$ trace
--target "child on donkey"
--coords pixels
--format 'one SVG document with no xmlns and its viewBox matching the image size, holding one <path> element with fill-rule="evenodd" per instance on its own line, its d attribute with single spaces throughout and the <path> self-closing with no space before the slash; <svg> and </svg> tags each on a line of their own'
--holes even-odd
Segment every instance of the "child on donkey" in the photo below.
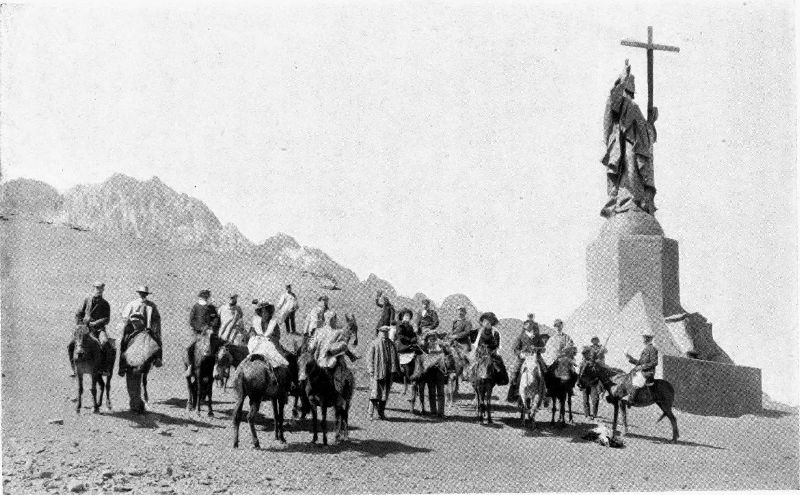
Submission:
<svg viewBox="0 0 800 495">
<path fill-rule="evenodd" d="M 378 328 L 378 336 L 371 342 L 369 350 L 368 371 L 371 380 L 370 399 L 372 406 L 370 410 L 370 420 L 373 420 L 376 410 L 379 419 L 385 420 L 385 407 L 389 397 L 393 374 L 400 372 L 398 355 L 394 343 L 388 338 L 389 326 L 384 325 Z"/>
</svg>

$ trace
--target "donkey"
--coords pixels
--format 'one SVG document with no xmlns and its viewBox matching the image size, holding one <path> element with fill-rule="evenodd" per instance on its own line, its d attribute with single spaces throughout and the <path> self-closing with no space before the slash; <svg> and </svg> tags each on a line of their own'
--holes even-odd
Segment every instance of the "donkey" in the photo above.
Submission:
<svg viewBox="0 0 800 495">
<path fill-rule="evenodd" d="M 222 340 L 218 337 L 210 327 L 206 327 L 196 338 L 193 356 L 193 370 L 192 375 L 186 378 L 188 393 L 187 412 L 194 408 L 199 416 L 202 399 L 207 399 L 208 416 L 213 418 L 212 398 L 213 386 L 213 372 L 217 353 L 222 344 Z"/>
<path fill-rule="evenodd" d="M 472 378 L 472 385 L 476 393 L 478 420 L 484 425 L 484 413 L 486 417 L 485 424 L 494 424 L 491 416 L 492 408 L 491 404 L 493 388 L 498 385 L 499 377 L 504 373 L 499 367 L 494 357 L 487 353 L 482 355 L 478 354 L 471 370 Z M 507 377 L 505 381 L 507 384 Z"/>
<path fill-rule="evenodd" d="M 454 405 L 455 400 L 458 394 L 460 378 L 468 366 L 468 359 L 458 344 L 450 343 L 442 345 L 446 355 L 447 384 L 446 393 L 447 402 L 450 406 Z"/>
<path fill-rule="evenodd" d="M 75 346 L 74 354 L 75 372 L 78 384 L 78 391 L 76 413 L 80 413 L 82 407 L 83 379 L 84 374 L 90 375 L 92 380 L 91 391 L 93 402 L 93 412 L 99 414 L 104 392 L 106 396 L 106 407 L 110 412 L 112 408 L 110 398 L 111 378 L 116 357 L 116 350 L 111 342 L 101 345 L 99 341 L 91 334 L 91 330 L 84 323 L 76 325 L 73 335 Z M 101 395 L 97 396 L 97 387 L 99 383 Z M 104 383 L 103 374 L 107 377 Z"/>
<path fill-rule="evenodd" d="M 336 418 L 336 442 L 348 440 L 348 417 L 350 404 L 355 386 L 352 372 L 338 364 L 333 373 L 319 366 L 310 353 L 306 352 L 300 358 L 297 364 L 305 370 L 306 380 L 305 391 L 311 408 L 313 427 L 313 433 L 312 444 L 318 441 L 317 406 L 321 410 L 322 443 L 327 446 L 327 409 L 333 406 Z"/>
<path fill-rule="evenodd" d="M 673 386 L 667 381 L 662 379 L 655 379 L 651 385 L 639 390 L 633 397 L 634 401 L 630 405 L 620 399 L 631 390 L 634 373 L 625 373 L 621 370 L 608 367 L 599 363 L 589 363 L 583 369 L 579 380 L 587 386 L 595 379 L 599 379 L 608 394 L 607 399 L 614 407 L 613 423 L 612 430 L 616 432 L 619 411 L 622 410 L 624 433 L 628 434 L 627 415 L 627 406 L 644 407 L 656 404 L 662 411 L 662 415 L 658 418 L 657 422 L 666 417 L 670 420 L 672 428 L 672 442 L 676 443 L 679 437 L 677 421 L 672 411 L 675 394 Z"/>
<path fill-rule="evenodd" d="M 545 385 L 545 378 L 536 355 L 530 355 L 525 358 L 522 364 L 520 371 L 519 396 L 519 402 L 521 419 L 524 427 L 529 419 L 531 429 L 535 430 L 536 426 L 535 417 L 538 410 L 541 406 L 546 392 Z"/>
<path fill-rule="evenodd" d="M 237 400 L 233 413 L 233 447 L 237 448 L 239 444 L 239 428 L 243 406 L 245 398 L 249 398 L 249 410 L 247 418 L 251 433 L 253 448 L 258 450 L 260 446 L 255 428 L 254 421 L 262 401 L 267 400 L 272 401 L 273 411 L 275 439 L 281 443 L 286 443 L 284 432 L 284 411 L 293 377 L 297 377 L 297 358 L 291 352 L 286 356 L 289 366 L 272 367 L 261 354 L 252 354 L 246 357 L 237 368 L 234 377 L 233 387 L 236 392 Z"/>
<path fill-rule="evenodd" d="M 552 399 L 552 409 L 551 424 L 555 425 L 555 419 L 558 402 L 560 405 L 560 412 L 559 421 L 562 426 L 566 426 L 565 417 L 565 402 L 568 406 L 569 418 L 569 424 L 574 423 L 572 409 L 572 400 L 573 392 L 578 376 L 571 368 L 572 357 L 568 356 L 562 356 L 552 365 L 545 375 L 548 393 Z"/>
</svg>

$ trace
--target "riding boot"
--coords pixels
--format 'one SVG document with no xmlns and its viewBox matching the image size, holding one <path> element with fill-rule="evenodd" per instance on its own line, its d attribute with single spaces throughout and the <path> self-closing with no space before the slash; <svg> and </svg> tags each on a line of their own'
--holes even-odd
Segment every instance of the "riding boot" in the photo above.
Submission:
<svg viewBox="0 0 800 495">
<path fill-rule="evenodd" d="M 379 400 L 377 402 L 378 415 L 381 420 L 386 420 L 385 412 L 386 402 L 387 401 Z"/>
</svg>

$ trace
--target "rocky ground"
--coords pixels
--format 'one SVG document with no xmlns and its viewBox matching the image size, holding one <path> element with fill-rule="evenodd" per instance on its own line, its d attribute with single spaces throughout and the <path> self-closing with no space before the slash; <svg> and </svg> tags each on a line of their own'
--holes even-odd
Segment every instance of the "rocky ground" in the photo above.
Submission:
<svg viewBox="0 0 800 495">
<path fill-rule="evenodd" d="M 366 391 L 360 388 L 353 403 L 351 441 L 326 447 L 310 444 L 309 425 L 301 422 L 290 425 L 286 446 L 272 440 L 271 413 L 259 419 L 262 450 L 252 450 L 246 424 L 241 425 L 241 448 L 232 450 L 230 417 L 234 394 L 217 391 L 214 418 L 184 411 L 185 391 L 177 369 L 167 367 L 151 374 L 151 411 L 142 417 L 128 413 L 123 381 L 115 377 L 112 393 L 114 411 L 92 415 L 88 390 L 81 414 L 74 413 L 75 384 L 60 360 L 44 362 L 11 372 L 3 379 L 3 477 L 5 493 L 122 492 L 148 493 L 379 492 L 443 492 L 490 491 L 754 489 L 798 488 L 797 415 L 774 410 L 738 418 L 703 417 L 677 413 L 682 435 L 679 444 L 664 443 L 670 432 L 668 423 L 655 423 L 658 413 L 655 408 L 632 411 L 632 429 L 622 449 L 608 448 L 581 438 L 592 427 L 582 415 L 576 415 L 576 424 L 562 428 L 545 425 L 539 433 L 523 432 L 516 411 L 501 404 L 495 426 L 482 426 L 475 422 L 467 393 L 448 412 L 444 421 L 410 415 L 398 388 L 392 398 L 389 422 L 369 421 L 366 410 Z"/>
<path fill-rule="evenodd" d="M 735 418 L 706 417 L 677 412 L 682 438 L 678 444 L 664 443 L 671 433 L 668 422 L 655 423 L 661 412 L 654 407 L 630 412 L 631 431 L 622 449 L 608 448 L 582 438 L 593 426 L 577 413 L 574 425 L 563 428 L 546 425 L 537 433 L 524 432 L 515 410 L 501 402 L 494 426 L 480 426 L 474 419 L 469 386 L 443 421 L 411 415 L 396 386 L 389 405 L 390 422 L 369 422 L 363 361 L 356 364 L 359 386 L 352 405 L 350 442 L 334 446 L 310 445 L 309 423 L 289 425 L 286 446 L 273 441 L 271 431 L 259 431 L 262 450 L 251 450 L 246 424 L 241 427 L 241 448 L 231 449 L 232 392 L 215 391 L 215 418 L 184 412 L 186 389 L 179 364 L 185 320 L 195 287 L 236 288 L 247 282 L 254 292 L 276 287 L 288 276 L 240 259 L 228 260 L 201 253 L 184 254 L 138 245 L 135 250 L 82 232 L 36 224 L 0 228 L 2 244 L 2 466 L 4 493 L 242 493 L 303 492 L 324 493 L 548 491 L 600 491 L 762 489 L 798 489 L 798 411 L 769 403 L 763 413 Z M 72 317 L 92 279 L 105 278 L 113 311 L 111 334 L 116 335 L 122 305 L 134 296 L 129 289 L 145 282 L 156 288 L 154 296 L 164 319 L 165 366 L 153 372 L 150 379 L 150 412 L 144 416 L 128 414 L 125 381 L 115 376 L 112 382 L 113 411 L 93 416 L 87 382 L 82 413 L 75 414 L 76 382 L 69 375 L 65 349 L 73 323 Z M 271 430 L 271 407 L 266 406 L 258 423 Z M 365 329 L 358 352 L 365 353 L 370 331 Z M 600 412 L 607 417 L 611 411 L 607 404 Z M 345 304 L 345 295 L 339 295 L 336 304 Z M 505 386 L 494 394 L 505 397 Z"/>
</svg>

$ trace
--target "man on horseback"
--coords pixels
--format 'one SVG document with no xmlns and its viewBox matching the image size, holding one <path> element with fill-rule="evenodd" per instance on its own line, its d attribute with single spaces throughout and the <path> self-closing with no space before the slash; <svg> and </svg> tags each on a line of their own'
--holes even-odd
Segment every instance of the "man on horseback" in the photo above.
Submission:
<svg viewBox="0 0 800 495">
<path fill-rule="evenodd" d="M 439 320 L 437 312 L 431 308 L 431 301 L 427 299 L 422 300 L 423 310 L 418 314 L 417 329 L 417 333 L 423 333 L 434 330 L 439 326 Z"/>
<path fill-rule="evenodd" d="M 100 342 L 101 346 L 105 346 L 108 342 L 108 336 L 106 331 L 106 327 L 110 320 L 110 305 L 103 297 L 105 284 L 101 282 L 93 283 L 94 295 L 85 298 L 75 315 L 76 325 L 85 324 L 91 332 L 92 336 Z M 75 376 L 74 351 L 76 344 L 73 337 L 68 345 L 68 353 L 71 369 L 71 376 Z"/>
<path fill-rule="evenodd" d="M 389 327 L 395 319 L 396 315 L 396 312 L 394 307 L 387 296 L 386 297 L 381 290 L 377 291 L 375 302 L 377 307 L 381 308 L 381 315 L 376 326 L 376 333 L 380 332 L 383 326 Z"/>
<path fill-rule="evenodd" d="M 243 312 L 241 308 L 238 304 L 238 294 L 231 294 L 228 303 L 221 306 L 219 310 L 220 324 L 220 337 L 227 342 L 233 342 L 238 336 L 244 332 Z"/>
<path fill-rule="evenodd" d="M 639 359 L 636 359 L 626 352 L 626 357 L 630 363 L 636 365 L 630 373 L 640 373 L 643 380 L 637 380 L 635 375 L 627 395 L 620 400 L 630 403 L 636 401 L 636 395 L 641 388 L 645 386 L 649 387 L 653 384 L 656 368 L 658 364 L 658 351 L 653 344 L 654 334 L 648 329 L 642 336 L 645 347 L 642 351 Z"/>
<path fill-rule="evenodd" d="M 162 345 L 160 323 L 160 315 L 155 304 L 147 299 L 150 292 L 147 286 L 140 286 L 136 290 L 139 297 L 128 304 L 123 311 L 124 324 L 123 335 L 120 344 L 119 376 L 124 376 L 128 365 L 125 360 L 125 353 L 133 338 L 142 331 L 148 332 L 153 339 L 158 344 L 159 348 L 152 358 L 153 365 L 159 368 L 162 364 Z"/>
<path fill-rule="evenodd" d="M 471 344 L 477 336 L 472 324 L 466 317 L 467 311 L 463 305 L 458 308 L 458 315 L 457 319 L 453 321 L 452 328 L 449 337 L 453 343 L 459 346 L 462 352 L 467 353 L 471 352 Z"/>
<path fill-rule="evenodd" d="M 207 289 L 203 289 L 198 294 L 198 300 L 192 308 L 189 317 L 189 324 L 191 332 L 185 354 L 185 363 L 187 368 L 185 374 L 187 378 L 193 376 L 194 350 L 197 338 L 207 328 L 211 328 L 214 333 L 218 332 L 220 325 L 220 318 L 216 308 L 210 301 L 211 292 Z"/>
<path fill-rule="evenodd" d="M 511 378 L 506 401 L 516 403 L 519 397 L 519 391 L 520 371 L 523 363 L 528 355 L 536 355 L 537 361 L 543 374 L 546 368 L 542 360 L 541 353 L 545 348 L 545 342 L 540 333 L 539 325 L 531 319 L 523 321 L 523 331 L 517 336 L 512 349 L 516 358 L 512 369 Z"/>
<path fill-rule="evenodd" d="M 324 294 L 318 298 L 318 304 L 310 310 L 306 318 L 303 334 L 310 337 L 314 335 L 316 330 L 324 325 L 324 315 L 327 310 L 328 312 L 329 304 L 329 300 L 328 296 Z"/>
<path fill-rule="evenodd" d="M 358 359 L 349 347 L 345 333 L 342 329 L 337 327 L 337 315 L 334 311 L 328 310 L 323 315 L 323 326 L 316 330 L 308 345 L 308 349 L 320 367 L 325 370 L 334 382 L 339 385 L 344 381 L 353 379 L 352 374 L 347 365 L 344 357 L 348 356 L 352 362 Z"/>
</svg>

